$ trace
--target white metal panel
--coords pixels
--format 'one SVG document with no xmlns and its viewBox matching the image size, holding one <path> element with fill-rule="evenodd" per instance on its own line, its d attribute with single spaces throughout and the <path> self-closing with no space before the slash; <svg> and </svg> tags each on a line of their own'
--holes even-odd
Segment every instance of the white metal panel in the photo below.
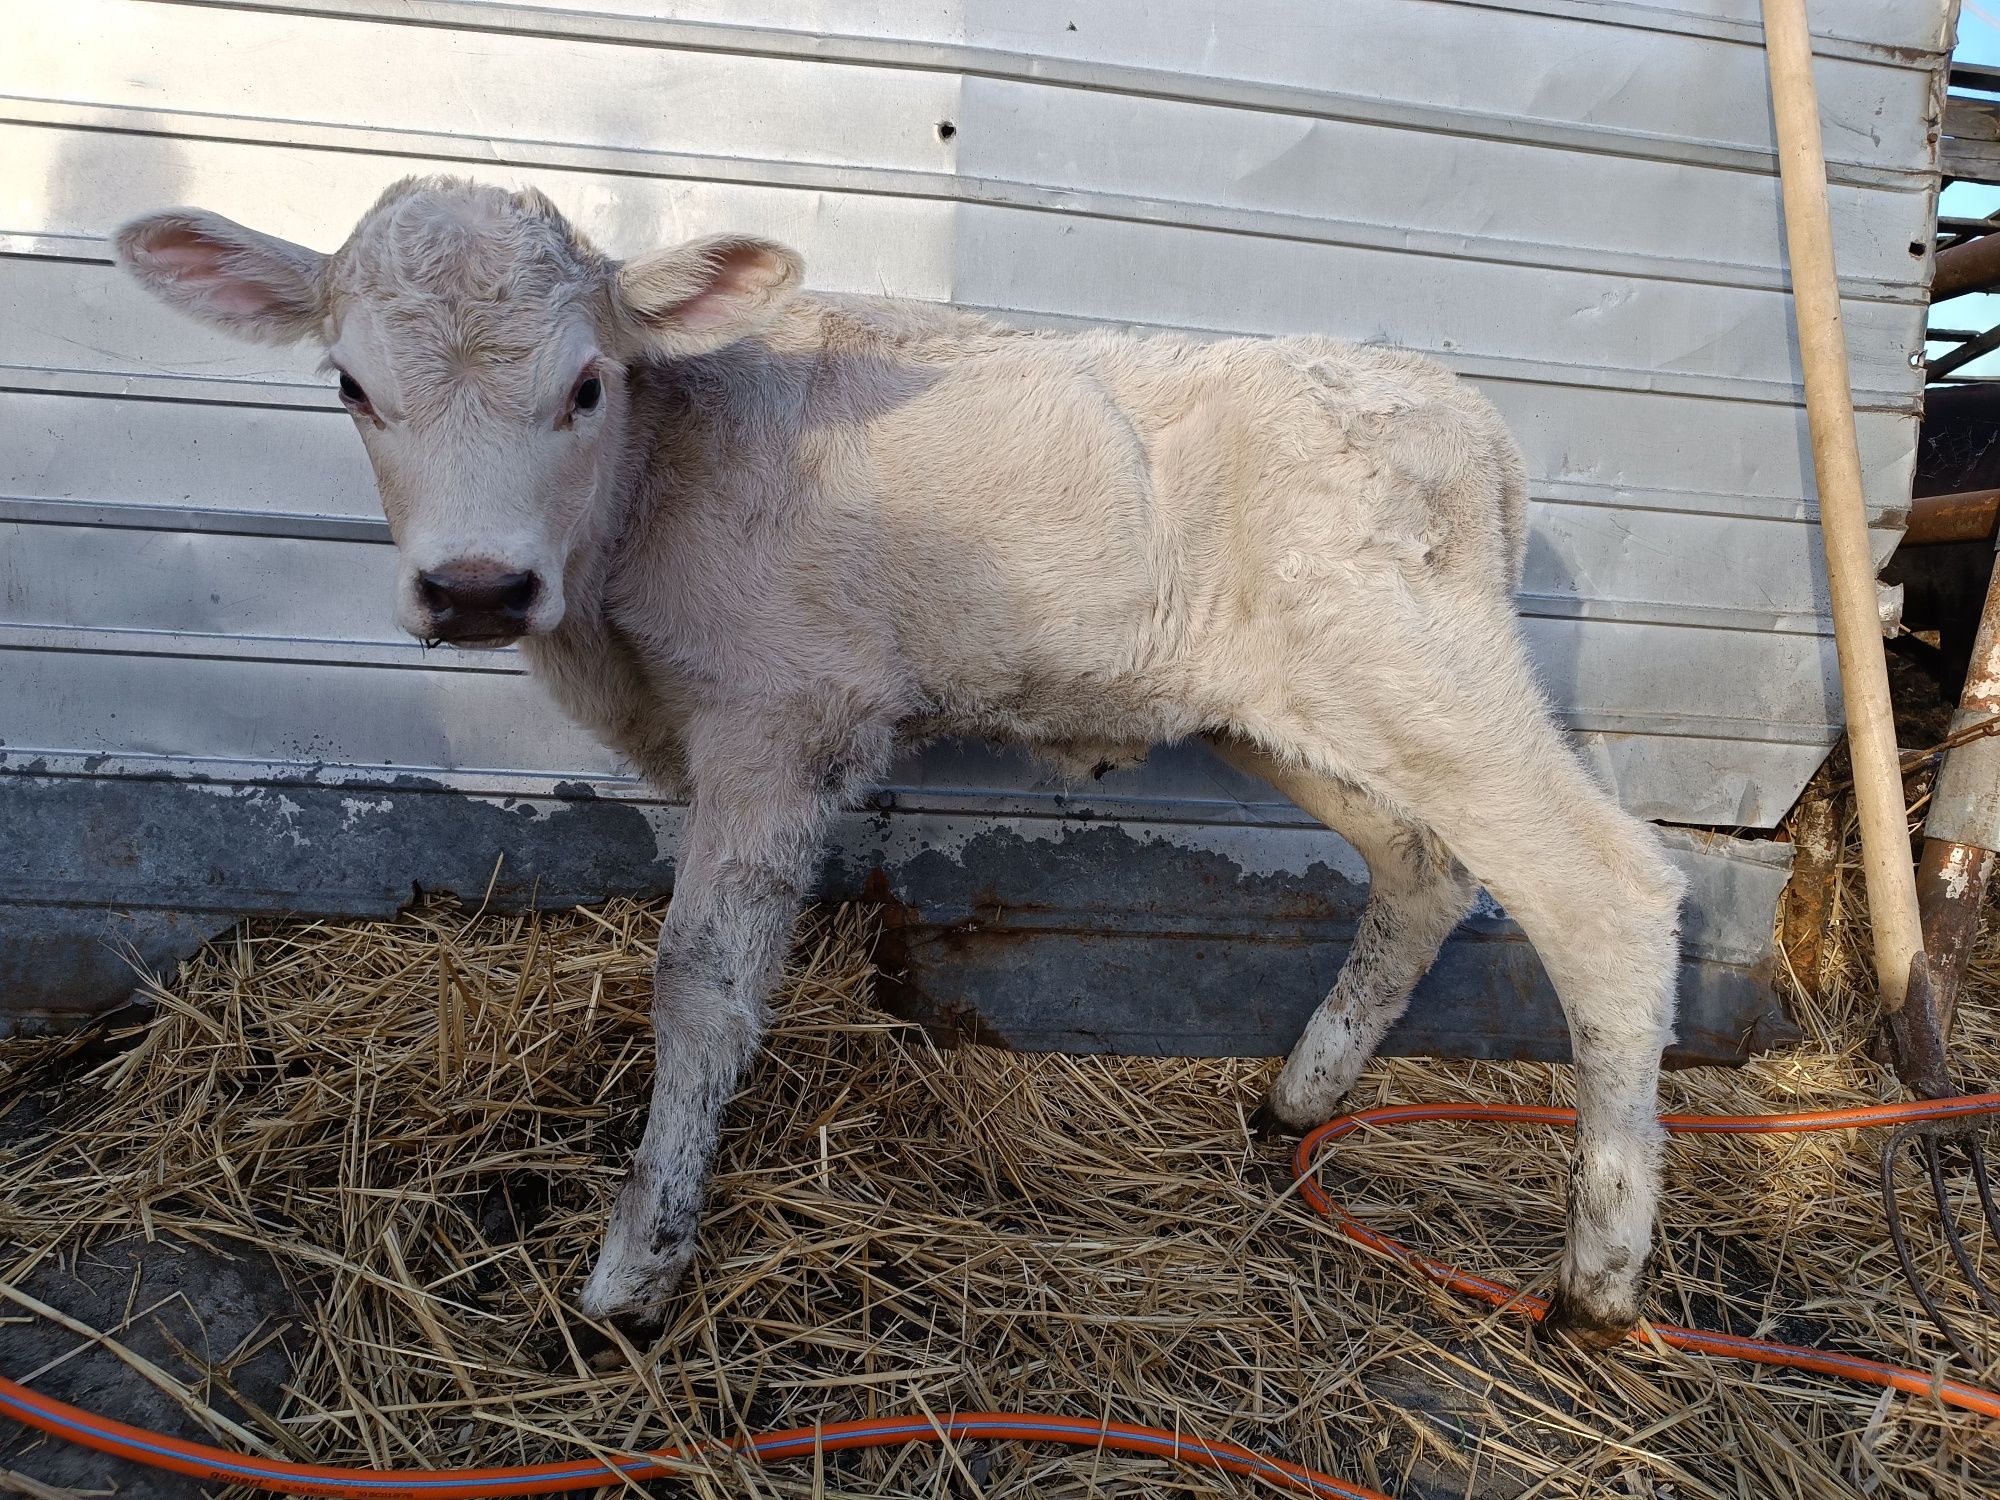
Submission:
<svg viewBox="0 0 2000 1500">
<path fill-rule="evenodd" d="M 1099 91 L 1214 99 L 1255 97 L 1311 114 L 1360 113 L 1508 139 L 1618 138 L 1630 153 L 1769 152 L 1759 28 L 1741 23 L 1719 26 L 1665 7 L 1586 0 L 1342 0 L 1337 6 L 1249 0 L 1220 9 L 1210 0 L 1126 0 L 1083 8 L 1044 0 L 974 0 L 919 6 L 709 1 L 656 5 L 647 0 L 509 5 L 470 0 L 220 0 L 232 4 L 506 34 L 587 35 L 695 52 L 856 60 L 973 76 L 1025 76 Z M 1868 15 L 1868 0 L 1853 0 L 1838 24 L 1854 29 L 1817 45 L 1822 104 L 1834 123 L 1827 155 L 1836 168 L 1907 174 L 1927 150 L 1920 85 L 1872 77 L 1872 67 L 1921 77 L 1925 61 L 1909 50 L 1941 48 L 1943 5 L 1890 6 L 1902 16 Z M 1870 119 L 1886 92 L 1897 118 Z M 1897 46 L 1885 34 L 1916 36 Z M 1231 84 L 1267 91 L 1248 96 Z"/>
<path fill-rule="evenodd" d="M 1471 372 L 1578 379 L 1752 400 L 1791 400 L 1801 393 L 1784 294 L 1615 275 L 1303 244 L 1269 238 L 1206 234 L 1164 225 L 1063 220 L 979 206 L 960 208 L 953 301 L 996 309 L 1029 309 L 1136 324 L 1264 334 L 1319 332 L 1437 352 Z M 1846 312 L 1855 400 L 1864 406 L 1907 406 L 1913 393 L 1907 350 L 1922 342 L 1925 308 L 1913 303 L 1849 301 Z"/>
<path fill-rule="evenodd" d="M 1297 0 L 1247 0 L 1230 8 L 1228 18 L 1242 21 L 1246 37 L 1218 36 L 1218 11 L 1204 0 L 1096 0 L 1086 8 L 1067 0 L 977 0 L 973 3 L 886 7 L 877 0 L 676 0 L 670 7 L 657 0 L 539 0 L 540 8 L 655 18 L 664 13 L 688 22 L 760 26 L 814 34 L 961 43 L 972 41 L 1024 51 L 1089 58 L 1111 54 L 1117 61 L 1135 44 L 1181 49 L 1169 59 L 1192 73 L 1237 57 L 1253 72 L 1282 61 L 1269 39 L 1296 40 Z M 1761 0 L 1402 0 L 1403 4 L 1447 5 L 1585 19 L 1642 30 L 1760 45 Z M 1866 58 L 1893 57 L 1909 48 L 1940 51 L 1950 46 L 1943 7 L 1872 0 L 1813 0 L 1815 49 L 1823 55 Z M 442 6 L 406 5 L 406 10 L 443 12 Z M 1379 25 L 1384 7 L 1377 5 L 1372 20 Z M 1363 7 L 1344 0 L 1359 15 Z"/>
<path fill-rule="evenodd" d="M 105 395 L 91 397 L 0 389 L 0 504 L 15 514 L 92 525 L 121 514 L 128 524 L 205 529 L 247 529 L 305 536 L 337 525 L 348 535 L 388 536 L 365 457 L 346 413 L 316 384 L 311 407 L 276 407 L 208 401 L 161 401 Z"/>
<path fill-rule="evenodd" d="M 856 160 L 881 168 L 942 168 L 951 152 L 931 128 L 956 99 L 958 79 L 942 73 L 821 63 L 804 60 L 604 45 L 588 39 L 491 31 L 469 34 L 438 28 L 285 14 L 282 6 L 191 13 L 184 7 L 113 0 L 72 0 L 29 25 L 8 70 L 35 97 L 131 108 L 167 108 L 219 117 L 341 122 L 376 128 L 446 132 L 471 141 L 492 136 L 599 142 L 619 147 L 830 163 Z M 825 130 L 828 106 L 839 109 L 840 131 Z"/>
<path fill-rule="evenodd" d="M 394 552 L 377 542 L 0 521 L 0 644 L 38 643 L 63 649 L 102 650 L 105 636 L 158 635 L 148 648 L 163 655 L 208 654 L 228 639 L 271 654 L 300 642 L 316 660 L 416 664 L 422 651 L 390 619 Z M 1582 722 L 1671 727 L 1692 718 L 1761 724 L 1777 706 L 1811 726 L 1823 708 L 1826 636 L 1790 616 L 1691 608 L 1680 602 L 1573 600 L 1550 594 L 1526 600 L 1526 629 L 1550 686 Z M 439 653 L 436 669 L 518 670 L 518 653 Z M 1708 679 L 1703 664 L 1740 668 L 1745 659 L 1770 661 L 1762 674 Z M 1781 670 L 1806 688 L 1787 698 Z M 1785 650 L 1774 653 L 1767 632 L 1784 637 Z"/>
<path fill-rule="evenodd" d="M 226 632 L 329 640 L 408 641 L 391 621 L 392 559 L 380 519 L 299 516 L 284 530 L 238 524 L 243 513 L 210 509 L 198 517 L 179 507 L 126 507 L 117 516 L 103 502 L 54 502 L 14 523 L 0 521 L 1 632 L 12 625 Z M 1763 519 L 1537 504 L 1520 610 L 1526 615 L 1578 620 L 1609 620 L 1820 637 L 1825 600 L 1810 527 Z M 1660 599 L 1657 575 L 1662 556 L 1676 557 L 1685 586 Z M 274 588 L 271 580 L 310 576 L 311 591 Z"/>
<path fill-rule="evenodd" d="M 1800 392 L 1782 294 L 1516 267 L 1199 234 L 1164 226 L 1074 222 L 981 207 L 956 211 L 955 302 L 1003 311 L 1030 309 L 1056 320 L 1098 319 L 1146 326 L 1275 334 L 1315 332 L 1438 352 L 1487 375 L 1656 389 L 1745 400 L 1787 401 Z M 11 364 L 139 374 L 168 371 L 213 379 L 313 379 L 318 363 L 315 351 L 271 351 L 189 327 L 186 318 L 153 301 L 108 266 L 82 261 L 39 259 L 14 263 L 0 289 L 0 322 Z M 1874 409 L 1908 406 L 1907 361 L 1900 352 L 1923 339 L 1923 306 L 1859 301 L 1847 316 L 1856 401 Z"/>
<path fill-rule="evenodd" d="M 8 757 L 221 767 L 241 776 L 340 763 L 542 784 L 573 777 L 616 787 L 617 768 L 524 682 L 515 657 L 424 656 L 389 625 L 385 536 L 359 451 L 310 353 L 248 349 L 148 303 L 109 268 L 103 236 L 121 217 L 168 202 L 193 202 L 330 249 L 384 184 L 407 171 L 449 170 L 541 185 L 616 253 L 728 225 L 773 234 L 802 248 L 818 287 L 958 301 L 1033 323 L 1335 334 L 1430 350 L 1483 385 L 1524 442 L 1534 500 L 1524 626 L 1552 693 L 1589 754 L 1643 815 L 1691 822 L 1769 824 L 1836 733 L 1838 708 L 1810 497 L 1755 0 L 1664 6 L 1607 0 L 1349 0 L 1334 7 L 1293 0 L 1113 0 L 1087 7 L 980 0 L 891 8 L 856 0 L 590 0 L 523 7 L 452 0 L 261 0 L 252 6 L 80 0 L 14 17 L 0 70 L 0 731 Z M 1933 172 L 1927 110 L 1944 6 L 1836 0 L 1814 11 L 1868 492 L 1885 551 L 1908 497 Z M 1196 797 L 1181 759 L 1090 792 L 1099 803 Z M 1048 795 L 982 761 L 985 794 Z M 942 796 L 940 778 L 912 765 L 900 777 Z"/>
<path fill-rule="evenodd" d="M 404 151 L 442 168 L 458 163 L 561 168 L 565 204 L 593 234 L 626 251 L 685 232 L 679 196 L 651 180 L 578 181 L 588 167 L 692 183 L 712 179 L 825 194 L 863 189 L 891 197 L 989 203 L 1331 244 L 1771 289 L 1784 281 L 1766 231 L 1772 184 L 1754 173 L 1692 173 L 1672 161 L 1523 151 L 1507 142 L 977 80 L 968 80 L 951 123 L 964 147 L 953 165 L 903 169 L 710 156 L 597 141 L 488 140 L 484 144 L 435 130 L 365 128 L 307 119 L 229 120 L 185 111 L 18 98 L 0 106 L 6 117 L 30 126 L 6 129 L 20 180 L 65 183 L 42 208 L 39 234 L 90 239 L 139 185 L 270 217 L 279 212 L 337 237 L 381 188 L 381 152 Z M 1843 286 L 1851 295 L 1911 299 L 1910 264 L 1928 240 L 1923 197 L 1906 191 L 1835 184 L 1830 190 Z M 1075 141 L 1103 138 L 1120 121 L 1132 135 L 1129 148 L 1076 160 Z M 1009 159 L 975 169 L 1003 141 Z"/>
</svg>

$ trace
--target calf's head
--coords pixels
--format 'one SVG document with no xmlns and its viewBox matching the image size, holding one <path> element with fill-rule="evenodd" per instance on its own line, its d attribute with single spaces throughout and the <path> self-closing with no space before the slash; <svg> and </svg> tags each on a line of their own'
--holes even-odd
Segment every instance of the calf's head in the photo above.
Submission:
<svg viewBox="0 0 2000 1500">
<path fill-rule="evenodd" d="M 563 617 L 569 563 L 616 484 L 629 436 L 628 370 L 636 363 L 709 353 L 752 334 L 773 320 L 800 280 L 800 259 L 783 245 L 741 236 L 714 236 L 618 262 L 594 249 L 543 195 L 432 177 L 397 183 L 372 207 L 340 250 L 326 255 L 195 209 L 171 209 L 127 223 L 115 237 L 119 262 L 166 303 L 234 334 L 263 343 L 317 342 L 365 445 L 400 558 L 395 614 L 400 626 L 421 639 L 490 646 L 554 630 Z"/>
</svg>

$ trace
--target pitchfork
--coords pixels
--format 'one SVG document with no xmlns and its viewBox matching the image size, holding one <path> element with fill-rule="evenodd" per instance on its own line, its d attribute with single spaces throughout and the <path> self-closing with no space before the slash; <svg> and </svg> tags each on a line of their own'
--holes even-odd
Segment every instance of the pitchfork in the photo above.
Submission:
<svg viewBox="0 0 2000 1500">
<path fill-rule="evenodd" d="M 1950 1004 L 1977 923 L 1993 849 L 2000 848 L 2000 739 L 1983 732 L 1947 757 L 1934 792 L 1924 862 L 1934 900 L 1923 912 L 1909 856 L 1907 813 L 1884 655 L 1827 198 L 1827 179 L 1804 0 L 1763 0 L 1765 35 L 1797 328 L 1871 917 L 1876 978 L 1887 1016 L 1898 1075 L 1916 1093 L 1939 1098 L 1955 1094 L 1943 1051 Z M 1958 1231 L 1947 1181 L 1947 1156 L 1964 1160 L 1989 1230 L 2000 1243 L 2000 1217 L 1982 1143 L 1969 1124 L 1936 1122 L 1900 1127 L 1883 1152 L 1882 1183 L 1890 1233 L 1904 1271 L 1921 1303 L 1961 1359 L 1977 1368 L 1977 1354 L 1948 1322 L 1919 1276 L 1903 1232 L 1895 1169 L 1900 1150 L 1913 1141 L 1919 1149 L 1952 1255 L 1984 1307 L 2000 1318 L 2000 1306 Z M 1972 730 L 1967 717 L 1991 719 L 2000 711 L 2000 590 L 1990 590 L 1956 731 Z M 1937 880 L 1955 858 L 1954 879 Z M 1927 946 L 1942 960 L 1933 972 Z"/>
<path fill-rule="evenodd" d="M 1890 1236 L 1904 1274 L 1923 1309 L 1968 1369 L 1984 1368 L 1977 1351 L 1949 1321 L 1918 1270 L 1905 1233 L 1895 1167 L 1906 1147 L 1914 1144 L 1935 1201 L 1939 1222 L 1951 1253 L 1968 1285 L 1989 1314 L 2000 1319 L 2000 1299 L 1980 1272 L 1960 1230 L 1946 1163 L 1954 1157 L 1966 1170 L 1994 1245 L 2000 1246 L 2000 1209 L 1981 1135 L 1982 1119 L 1965 1118 L 1906 1124 L 1896 1129 L 1882 1150 L 1880 1170 L 1881 1190 Z M 1921 958 L 1914 966 L 1904 1005 L 1886 1018 L 1898 1078 L 1914 1093 L 1934 1100 L 1959 1094 L 1948 1069 L 1933 988 Z"/>
<path fill-rule="evenodd" d="M 1931 1100 L 1957 1094 L 1944 1049 L 1959 985 L 1979 931 L 1984 900 L 2000 844 L 2000 671 L 2000 566 L 1996 566 L 1976 635 L 1971 663 L 1930 800 L 1923 853 L 1915 875 L 1923 948 L 1913 957 L 1904 1002 L 1886 1016 L 1896 1074 L 1911 1091 Z M 1980 1273 L 1958 1227 L 1947 1172 L 1948 1161 L 1963 1164 L 1993 1242 L 2000 1246 L 2000 1212 L 1977 1117 L 1902 1125 L 1883 1148 L 1881 1185 L 1888 1226 L 1902 1269 L 1921 1305 L 1959 1357 L 1971 1368 L 1981 1367 L 1974 1350 L 1949 1323 L 1917 1272 L 1904 1232 L 1897 1182 L 1896 1163 L 1906 1145 L 1916 1145 L 1950 1253 L 1986 1312 L 2000 1319 L 2000 1299 Z"/>
</svg>

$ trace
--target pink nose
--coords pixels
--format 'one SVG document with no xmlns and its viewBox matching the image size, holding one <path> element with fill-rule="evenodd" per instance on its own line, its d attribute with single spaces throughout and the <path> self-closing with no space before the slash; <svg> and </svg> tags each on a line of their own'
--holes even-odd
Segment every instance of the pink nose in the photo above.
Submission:
<svg viewBox="0 0 2000 1500">
<path fill-rule="evenodd" d="M 532 572 L 511 570 L 489 560 L 458 560 L 419 574 L 417 582 L 419 597 L 431 616 L 431 634 L 447 641 L 510 639 L 525 631 L 528 616 L 540 590 L 539 578 Z"/>
</svg>

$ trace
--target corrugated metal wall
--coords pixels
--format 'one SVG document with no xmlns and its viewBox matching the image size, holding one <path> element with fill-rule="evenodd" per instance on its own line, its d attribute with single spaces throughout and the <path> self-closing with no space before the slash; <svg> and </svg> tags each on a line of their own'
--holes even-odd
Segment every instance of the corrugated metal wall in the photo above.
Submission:
<svg viewBox="0 0 2000 1500">
<path fill-rule="evenodd" d="M 127 214 L 188 201 L 328 249 L 395 175 L 439 169 L 540 185 L 618 253 L 729 225 L 800 247 L 818 287 L 956 301 L 1020 320 L 1265 333 L 1316 331 L 1428 350 L 1481 384 L 1528 451 L 1535 519 L 1521 613 L 1561 712 L 1633 810 L 1672 823 L 1770 827 L 1837 735 L 1838 702 L 1789 309 L 1756 0 L 1341 0 L 864 3 L 860 0 L 544 0 L 258 0 L 258 4 L 77 0 L 11 12 L 0 86 L 0 738 L 17 808 L 55 777 L 205 776 L 226 786 L 409 776 L 463 790 L 541 798 L 580 783 L 613 800 L 643 795 L 502 656 L 424 654 L 390 624 L 390 551 L 360 450 L 310 354 L 236 346 L 146 301 L 108 265 L 103 235 Z M 1907 500 L 1914 445 L 1946 0 L 1824 0 L 1813 7 L 1864 467 L 1885 553 Z M 907 767 L 883 807 L 1296 825 L 1297 814 L 1190 750 L 1068 798 L 1008 758 L 958 750 Z M 138 901 L 87 853 L 41 876 L 88 904 Z"/>
</svg>

